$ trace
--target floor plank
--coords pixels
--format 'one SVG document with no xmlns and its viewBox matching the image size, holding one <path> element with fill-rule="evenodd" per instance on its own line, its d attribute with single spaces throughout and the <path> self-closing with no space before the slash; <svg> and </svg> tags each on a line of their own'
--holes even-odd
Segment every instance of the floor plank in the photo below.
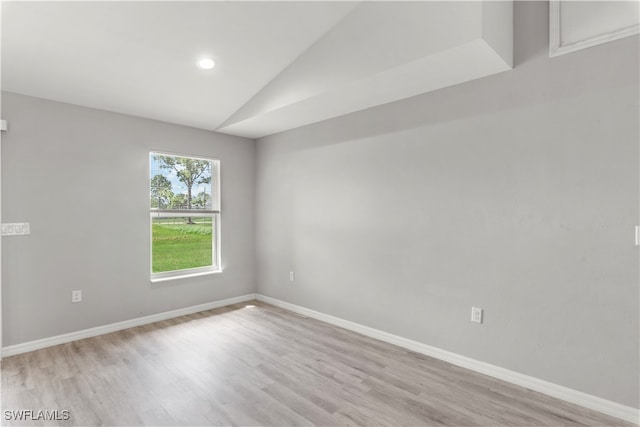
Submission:
<svg viewBox="0 0 640 427">
<path fill-rule="evenodd" d="M 254 301 L 172 319 L 6 358 L 2 361 L 1 402 L 5 425 L 209 425 L 278 426 L 349 425 L 494 426 L 631 426 L 625 422 L 419 354 L 265 304 Z M 69 410 L 70 420 L 6 420 L 4 410 Z"/>
</svg>

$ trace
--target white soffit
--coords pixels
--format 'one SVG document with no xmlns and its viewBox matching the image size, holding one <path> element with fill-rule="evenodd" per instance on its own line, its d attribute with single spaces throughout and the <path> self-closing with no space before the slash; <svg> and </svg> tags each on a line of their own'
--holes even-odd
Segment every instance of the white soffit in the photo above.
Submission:
<svg viewBox="0 0 640 427">
<path fill-rule="evenodd" d="M 512 68 L 513 35 L 512 1 L 428 2 L 366 2 L 359 5 L 237 111 L 218 128 L 220 132 L 256 138 L 398 100 L 508 70 Z"/>
<path fill-rule="evenodd" d="M 553 57 L 640 33 L 640 4 L 637 0 L 631 1 L 591 1 L 551 0 L 550 5 L 550 56 Z"/>
</svg>

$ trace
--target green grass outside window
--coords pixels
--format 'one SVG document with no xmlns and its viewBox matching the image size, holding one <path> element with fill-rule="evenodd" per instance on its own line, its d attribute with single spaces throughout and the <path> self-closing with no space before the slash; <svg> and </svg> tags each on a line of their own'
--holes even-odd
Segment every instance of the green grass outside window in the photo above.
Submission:
<svg viewBox="0 0 640 427">
<path fill-rule="evenodd" d="M 152 272 L 154 273 L 210 266 L 212 265 L 212 246 L 213 230 L 211 218 L 193 218 L 194 224 L 188 224 L 186 218 L 154 218 L 152 224 Z"/>
</svg>

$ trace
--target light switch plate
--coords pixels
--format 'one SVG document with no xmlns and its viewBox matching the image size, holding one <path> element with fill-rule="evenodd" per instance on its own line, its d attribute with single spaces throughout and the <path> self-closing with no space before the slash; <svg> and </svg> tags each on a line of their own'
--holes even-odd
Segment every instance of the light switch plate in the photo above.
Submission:
<svg viewBox="0 0 640 427">
<path fill-rule="evenodd" d="M 30 234 L 30 223 L 26 222 L 27 223 L 1 223 L 1 236 L 22 235 L 26 235 Z"/>
</svg>

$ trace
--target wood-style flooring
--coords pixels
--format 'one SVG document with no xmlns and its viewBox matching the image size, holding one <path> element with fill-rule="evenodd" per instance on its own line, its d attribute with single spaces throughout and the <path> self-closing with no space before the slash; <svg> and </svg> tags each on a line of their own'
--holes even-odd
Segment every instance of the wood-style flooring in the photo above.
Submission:
<svg viewBox="0 0 640 427">
<path fill-rule="evenodd" d="M 259 302 L 251 302 L 203 312 L 5 358 L 2 362 L 2 424 L 7 425 L 263 425 L 307 425 L 518 426 L 629 426 L 622 421 L 422 355 Z M 70 419 L 66 421 L 7 421 L 7 410 L 33 410 L 33 419 L 39 410 L 69 411 Z"/>
</svg>

